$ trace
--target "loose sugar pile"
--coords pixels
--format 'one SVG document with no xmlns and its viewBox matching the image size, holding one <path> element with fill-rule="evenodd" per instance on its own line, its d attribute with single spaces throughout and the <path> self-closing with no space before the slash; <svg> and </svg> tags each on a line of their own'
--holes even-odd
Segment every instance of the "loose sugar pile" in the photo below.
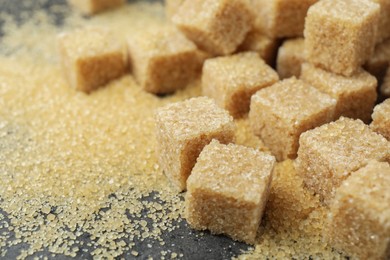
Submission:
<svg viewBox="0 0 390 260">
<path fill-rule="evenodd" d="M 199 79 L 185 89 L 169 96 L 159 97 L 146 93 L 135 82 L 132 76 L 128 75 L 89 95 L 75 91 L 69 87 L 63 77 L 56 47 L 56 35 L 60 32 L 86 26 L 104 26 L 121 35 L 130 35 L 138 30 L 160 26 L 165 23 L 162 4 L 142 1 L 130 3 L 121 8 L 97 16 L 85 18 L 71 11 L 64 1 L 42 1 L 21 1 L 17 18 L 9 14 L 10 10 L 1 11 L 0 18 L 3 22 L 0 48 L 0 258 L 25 257 L 51 258 L 60 255 L 83 258 L 149 258 L 191 258 L 191 254 L 181 249 L 179 244 L 166 246 L 167 234 L 176 230 L 182 221 L 183 195 L 175 192 L 158 166 L 155 152 L 156 142 L 153 116 L 155 109 L 167 104 L 200 95 Z M 268 208 L 255 246 L 245 251 L 238 258 L 246 259 L 269 258 L 344 258 L 341 254 L 332 250 L 322 239 L 323 225 L 326 212 L 319 204 L 318 199 L 303 189 L 302 179 L 295 173 L 291 160 L 278 165 L 272 186 Z M 237 143 L 257 148 L 261 150 L 267 150 L 259 139 L 252 135 L 248 121 L 244 118 L 236 121 L 237 128 L 236 133 Z M 145 244 L 149 251 L 160 250 L 152 256 L 136 248 L 139 243 Z M 186 236 L 202 236 L 203 233 L 194 233 L 188 229 Z"/>
</svg>

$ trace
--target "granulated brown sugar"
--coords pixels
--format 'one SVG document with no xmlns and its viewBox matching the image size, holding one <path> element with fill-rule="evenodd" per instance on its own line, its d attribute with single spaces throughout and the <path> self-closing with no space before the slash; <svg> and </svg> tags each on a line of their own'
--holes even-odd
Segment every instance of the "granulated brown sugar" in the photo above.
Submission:
<svg viewBox="0 0 390 260">
<path fill-rule="evenodd" d="M 55 44 L 56 33 L 86 26 L 105 26 L 117 33 L 130 34 L 137 30 L 155 27 L 164 22 L 162 5 L 139 1 L 89 19 L 73 13 L 63 4 L 52 5 L 49 9 L 65 16 L 63 27 L 54 26 L 56 18 L 41 10 L 20 13 L 22 23 L 17 23 L 8 15 L 1 11 L 0 18 L 5 21 L 0 46 L 0 209 L 0 258 L 10 258 L 10 248 L 20 247 L 19 258 L 54 258 L 59 255 L 82 258 L 171 258 L 192 257 L 181 251 L 180 245 L 167 244 L 167 234 L 174 232 L 182 218 L 183 203 L 182 196 L 173 191 L 157 163 L 155 152 L 156 143 L 153 116 L 155 109 L 170 103 L 200 95 L 200 83 L 196 81 L 173 95 L 162 98 L 146 93 L 135 82 L 130 74 L 87 96 L 70 89 L 63 77 Z M 266 257 L 283 258 L 342 258 L 340 254 L 334 251 L 321 240 L 324 218 L 327 212 L 322 208 L 315 208 L 296 228 L 274 229 L 266 217 L 253 249 L 242 254 L 241 258 L 253 259 Z M 247 119 L 240 119 L 236 124 L 237 143 L 266 150 L 259 139 L 252 134 Z M 152 257 L 136 247 L 143 241 L 147 241 L 147 247 L 155 251 Z M 21 5 L 44 5 L 48 0 L 33 1 L 21 1 Z M 293 167 L 278 167 L 291 174 L 285 176 L 294 176 Z M 203 234 L 190 232 L 182 236 L 191 236 L 201 239 Z M 291 215 L 286 211 L 286 222 Z M 285 191 L 289 187 L 287 178 Z"/>
</svg>

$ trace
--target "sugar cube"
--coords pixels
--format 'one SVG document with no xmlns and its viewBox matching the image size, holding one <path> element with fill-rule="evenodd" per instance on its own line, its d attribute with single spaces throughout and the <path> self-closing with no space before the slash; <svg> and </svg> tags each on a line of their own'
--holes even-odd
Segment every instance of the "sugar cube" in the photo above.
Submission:
<svg viewBox="0 0 390 260">
<path fill-rule="evenodd" d="M 215 234 L 225 234 L 236 240 L 242 241 L 251 244 L 255 242 L 256 235 L 267 200 L 275 159 L 273 156 L 258 151 L 252 148 L 232 144 L 224 145 L 215 140 L 208 144 L 201 153 L 195 166 L 187 182 L 188 190 L 185 199 L 185 217 L 192 228 L 203 230 L 208 229 Z"/>
<path fill-rule="evenodd" d="M 287 229 L 298 230 L 301 222 L 307 219 L 310 214 L 321 206 L 318 197 L 312 195 L 312 193 L 305 188 L 304 185 L 302 176 L 295 171 L 293 160 L 286 160 L 275 165 L 269 197 L 265 212 L 266 220 L 272 227 L 275 231 L 283 231 Z"/>
<path fill-rule="evenodd" d="M 322 201 L 327 205 L 334 196 L 335 191 L 349 175 L 353 175 L 355 171 L 365 166 L 369 160 L 373 159 L 381 161 L 390 161 L 390 143 L 382 136 L 374 132 L 360 120 L 356 120 L 343 117 L 336 121 L 306 132 L 301 135 L 299 142 L 298 156 L 295 165 L 298 172 L 304 177 L 305 185 L 311 190 L 320 196 Z"/>
<path fill-rule="evenodd" d="M 385 97 L 390 97 L 390 66 L 387 70 L 386 74 L 383 80 L 380 90 L 381 94 Z"/>
<path fill-rule="evenodd" d="M 326 234 L 332 246 L 337 249 L 342 251 L 353 259 L 390 259 L 390 174 L 390 167 L 388 163 L 382 162 L 370 161 L 367 166 L 357 171 L 347 179 L 343 183 L 337 191 L 333 202 L 330 209 L 328 229 Z"/>
<path fill-rule="evenodd" d="M 170 104 L 157 110 L 155 120 L 156 118 L 159 164 L 173 185 L 180 191 L 186 190 L 186 181 L 189 176 L 198 156 L 202 150 L 204 146 L 211 142 L 212 139 L 216 139 L 223 143 L 229 143 L 234 141 L 234 136 L 235 126 L 232 118 L 228 112 L 218 107 L 216 103 L 211 99 L 206 97 L 197 97 L 184 101 Z"/>
<path fill-rule="evenodd" d="M 293 77 L 274 84 L 270 87 L 259 90 L 256 94 L 252 96 L 250 107 L 249 117 L 254 133 L 259 136 L 270 149 L 279 161 L 287 159 L 291 159 L 295 158 L 298 147 L 298 142 L 300 134 L 308 130 L 331 121 L 333 118 L 336 101 L 326 94 L 322 93 L 313 87 L 302 81 Z"/>
<path fill-rule="evenodd" d="M 60 34 L 58 38 L 58 43 L 63 69 L 69 84 L 74 88 L 88 93 L 98 88 L 123 75 L 127 70 L 127 55 L 124 41 L 108 30 L 96 27 L 88 27 L 90 28 L 78 29 L 72 32 L 64 33 Z"/>
<path fill-rule="evenodd" d="M 390 141 L 390 98 L 389 98 L 382 103 L 377 105 L 374 109 L 374 113 L 372 114 L 372 118 L 373 120 L 370 126 L 372 130 L 380 134 Z"/>
<path fill-rule="evenodd" d="M 381 42 L 386 39 L 390 38 L 390 29 L 389 31 L 390 25 L 390 1 L 388 0 L 370 0 L 372 1 L 379 4 L 381 9 L 380 13 L 380 17 L 379 21 L 377 38 L 377 42 Z"/>
<path fill-rule="evenodd" d="M 169 20 L 175 15 L 182 4 L 185 0 L 165 0 L 165 12 L 166 16 Z"/>
<path fill-rule="evenodd" d="M 170 27 L 164 27 L 157 30 L 152 30 L 141 33 L 135 34 L 128 39 L 128 44 L 131 64 L 134 76 L 138 83 L 142 86 L 145 91 L 156 94 L 168 94 L 185 87 L 200 74 L 201 69 L 204 57 L 197 49 L 194 43 L 188 40 L 182 33 L 175 29 Z"/>
<path fill-rule="evenodd" d="M 305 48 L 307 61 L 317 66 L 332 72 L 346 76 L 351 76 L 372 55 L 375 46 L 380 10 L 380 6 L 373 2 L 365 0 L 322 0 L 311 6 L 307 14 L 304 33 L 305 39 Z"/>
<path fill-rule="evenodd" d="M 246 0 L 193 0 L 184 2 L 176 13 L 171 20 L 186 34 L 186 36 L 197 44 L 199 48 L 215 55 L 224 55 L 233 53 L 244 40 L 246 35 L 252 29 L 252 14 Z"/>
<path fill-rule="evenodd" d="M 259 30 L 265 33 L 272 38 L 295 37 L 302 36 L 304 28 L 306 14 L 310 6 L 317 2 L 319 0 L 253 0 L 253 9 L 256 18 L 255 23 L 255 27 Z"/>
<path fill-rule="evenodd" d="M 377 79 L 362 69 L 360 69 L 355 73 L 349 77 L 347 77 L 326 71 L 320 68 L 317 68 L 311 64 L 306 63 L 302 65 L 302 71 L 301 78 L 313 86 L 337 100 L 337 103 L 335 113 L 335 120 L 341 116 L 364 120 L 362 121 L 367 122 L 371 121 L 371 116 L 377 97 Z"/>
<path fill-rule="evenodd" d="M 125 2 L 125 0 L 68 0 L 69 3 L 73 6 L 78 9 L 83 13 L 91 15 L 91 14 L 95 14 L 106 10 L 109 9 L 123 5 Z"/>
<path fill-rule="evenodd" d="M 254 31 L 249 32 L 246 37 L 243 43 L 239 47 L 237 52 L 253 51 L 258 52 L 261 58 L 265 60 L 268 65 L 273 66 L 275 61 L 276 53 L 278 49 L 279 44 L 279 40 L 270 38 L 263 33 L 256 30 L 252 30 Z"/>
<path fill-rule="evenodd" d="M 245 52 L 234 55 L 209 59 L 204 64 L 202 76 L 202 91 L 204 95 L 214 98 L 219 106 L 229 111 L 232 116 L 236 118 L 241 117 L 249 111 L 250 101 L 251 96 L 258 90 L 276 83 L 279 79 L 277 73 L 262 60 L 256 52 Z"/>
<path fill-rule="evenodd" d="M 373 55 L 368 59 L 365 65 L 365 69 L 371 74 L 375 76 L 379 81 L 382 80 L 385 74 L 390 62 L 390 39 L 388 39 L 376 45 Z"/>
<path fill-rule="evenodd" d="M 278 50 L 277 61 L 277 71 L 281 79 L 285 79 L 294 76 L 298 78 L 301 72 L 301 64 L 305 61 L 304 54 L 304 38 L 298 38 L 286 40 Z"/>
</svg>

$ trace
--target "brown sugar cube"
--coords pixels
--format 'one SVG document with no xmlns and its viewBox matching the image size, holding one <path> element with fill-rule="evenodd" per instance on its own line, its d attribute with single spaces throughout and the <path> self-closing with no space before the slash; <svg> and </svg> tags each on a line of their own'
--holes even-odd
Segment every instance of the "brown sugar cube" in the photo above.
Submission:
<svg viewBox="0 0 390 260">
<path fill-rule="evenodd" d="M 105 29 L 92 27 L 94 28 L 79 29 L 72 32 L 59 34 L 58 42 L 61 59 L 64 72 L 69 83 L 75 89 L 89 93 L 94 90 L 123 75 L 127 70 L 127 55 L 124 41 L 118 38 L 112 33 Z"/>
<path fill-rule="evenodd" d="M 172 20 L 181 30 L 187 37 L 197 44 L 199 48 L 212 54 L 219 55 L 224 55 L 233 53 L 244 40 L 246 35 L 252 29 L 252 14 L 246 0 L 191 0 L 183 3 Z"/>
<path fill-rule="evenodd" d="M 166 17 L 170 20 L 176 13 L 182 4 L 185 0 L 165 0 L 165 11 Z"/>
<path fill-rule="evenodd" d="M 171 93 L 177 90 L 185 87 L 200 74 L 201 69 L 204 57 L 192 42 L 187 39 L 182 33 L 172 28 L 168 28 L 164 27 L 159 30 L 146 31 L 146 32 L 133 35 L 128 41 L 130 59 L 134 76 L 138 83 L 142 86 L 145 91 L 156 94 L 164 94 Z"/>
<path fill-rule="evenodd" d="M 303 35 L 306 14 L 310 6 L 317 2 L 319 0 L 253 0 L 253 9 L 256 18 L 255 23 L 255 27 L 260 31 L 266 33 L 269 37 L 273 38 L 294 37 L 298 37 Z"/>
<path fill-rule="evenodd" d="M 85 14 L 95 14 L 106 10 L 109 9 L 123 5 L 125 2 L 125 0 L 68 0 L 69 3 L 80 11 Z"/>
<path fill-rule="evenodd" d="M 258 52 L 261 58 L 265 60 L 268 65 L 273 66 L 275 61 L 276 54 L 279 44 L 279 40 L 270 38 L 262 33 L 256 30 L 252 30 L 254 31 L 249 32 L 246 37 L 243 43 L 238 47 L 238 52 L 242 52 L 251 51 Z"/>
<path fill-rule="evenodd" d="M 380 134 L 390 141 L 390 99 L 387 99 L 382 103 L 378 105 L 374 108 L 374 113 L 372 114 L 372 118 L 373 120 L 370 126 L 372 130 Z"/>
<path fill-rule="evenodd" d="M 389 67 L 382 83 L 380 90 L 381 94 L 385 97 L 390 97 L 390 67 Z"/>
<path fill-rule="evenodd" d="M 187 182 L 188 190 L 185 199 L 185 217 L 192 228 L 200 230 L 208 229 L 215 234 L 225 234 L 237 240 L 252 244 L 255 242 L 257 232 L 267 200 L 270 186 L 275 159 L 273 156 L 260 152 L 255 149 L 233 144 L 224 145 L 214 140 L 202 151 L 192 172 Z"/>
<path fill-rule="evenodd" d="M 311 192 L 304 187 L 303 178 L 295 171 L 293 160 L 286 160 L 275 165 L 269 197 L 265 212 L 266 220 L 272 227 L 275 231 L 282 231 L 288 229 L 298 230 L 300 223 L 308 218 L 312 212 L 321 206 L 320 202 L 317 196 L 313 196 Z"/>
<path fill-rule="evenodd" d="M 156 117 L 159 163 L 165 173 L 172 183 L 178 190 L 182 191 L 186 189 L 186 181 L 189 176 L 198 156 L 202 150 L 212 139 L 216 139 L 223 143 L 229 143 L 234 141 L 234 134 L 235 128 L 233 118 L 224 110 L 218 107 L 212 99 L 205 97 L 199 97 L 176 103 L 170 104 L 157 110 Z"/>
<path fill-rule="evenodd" d="M 370 1 L 364 0 L 322 0 L 311 6 L 307 14 L 304 33 L 305 39 L 305 48 L 307 61 L 317 66 L 332 72 L 346 76 L 351 76 L 371 56 L 374 50 L 376 40 L 380 9 L 379 5 Z"/>
<path fill-rule="evenodd" d="M 377 45 L 376 46 L 373 54 L 367 61 L 364 67 L 369 73 L 373 75 L 380 81 L 382 80 L 385 74 L 390 62 L 390 39 L 388 39 Z"/>
<path fill-rule="evenodd" d="M 380 17 L 379 21 L 377 38 L 377 42 L 381 42 L 386 39 L 390 38 L 390 29 L 389 31 L 390 25 L 390 1 L 388 0 L 370 0 L 372 1 L 379 4 L 381 9 L 380 13 Z"/>
<path fill-rule="evenodd" d="M 241 117 L 249 111 L 250 101 L 251 96 L 258 90 L 276 83 L 279 79 L 277 73 L 262 60 L 256 52 L 246 52 L 230 56 L 220 57 L 207 60 L 204 65 L 202 76 L 202 89 L 203 95 L 208 96 L 215 99 L 217 104 L 221 107 L 229 111 L 232 116 L 236 118 Z"/>
<path fill-rule="evenodd" d="M 299 142 L 298 156 L 295 165 L 298 172 L 303 176 L 306 186 L 311 190 L 320 195 L 321 199 L 325 204 L 329 204 L 330 200 L 334 197 L 334 193 L 344 180 L 355 171 L 365 166 L 369 160 L 373 159 L 381 161 L 390 161 L 390 143 L 382 136 L 372 131 L 362 121 L 342 117 L 336 121 L 306 132 L 301 135 Z"/>
<path fill-rule="evenodd" d="M 367 166 L 357 171 L 347 179 L 344 182 L 337 191 L 333 202 L 330 209 L 328 229 L 326 234 L 331 245 L 335 248 L 344 252 L 353 259 L 390 259 L 390 174 L 390 167 L 388 163 L 382 162 L 371 161 Z"/>
<path fill-rule="evenodd" d="M 359 69 L 356 73 L 349 77 L 335 74 L 316 67 L 308 63 L 302 64 L 302 71 L 301 78 L 313 86 L 337 100 L 337 103 L 335 113 L 335 120 L 341 116 L 364 120 L 364 122 L 368 122 L 371 120 L 371 116 L 377 97 L 377 79 L 362 69 Z"/>
<path fill-rule="evenodd" d="M 304 54 L 304 38 L 297 38 L 295 39 L 286 40 L 278 50 L 277 61 L 277 71 L 281 79 L 291 78 L 292 76 L 299 77 L 301 72 L 301 64 L 305 61 Z"/>
<path fill-rule="evenodd" d="M 256 94 L 252 96 L 250 107 L 249 118 L 254 133 L 262 139 L 279 161 L 287 159 L 295 159 L 298 148 L 299 137 L 303 132 L 331 121 L 333 118 L 336 101 L 330 97 L 304 82 L 293 77 L 282 81 L 275 84 L 270 87 L 259 90 Z"/>
</svg>

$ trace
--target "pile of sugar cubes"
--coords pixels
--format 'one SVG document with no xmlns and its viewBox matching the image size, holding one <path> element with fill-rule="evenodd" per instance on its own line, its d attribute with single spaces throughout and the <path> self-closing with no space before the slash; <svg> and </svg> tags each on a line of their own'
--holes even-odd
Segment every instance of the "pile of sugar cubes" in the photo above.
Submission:
<svg viewBox="0 0 390 260">
<path fill-rule="evenodd" d="M 123 75 L 131 68 L 134 78 L 145 91 L 155 94 L 168 94 L 185 87 L 193 80 L 201 76 L 202 96 L 167 105 L 156 112 L 156 124 L 160 165 L 177 191 L 186 191 L 185 216 L 191 227 L 229 236 L 236 240 L 253 244 L 266 205 L 275 163 L 289 159 L 294 160 L 295 169 L 302 176 L 306 188 L 319 196 L 323 205 L 330 208 L 325 237 L 334 248 L 363 259 L 383 259 L 390 257 L 390 1 L 384 0 L 166 0 L 166 13 L 169 25 L 156 31 L 133 36 L 125 43 L 102 28 L 87 28 L 61 35 L 59 42 L 64 69 L 70 85 L 77 89 L 88 93 Z M 271 151 L 273 155 L 235 144 L 235 118 L 248 117 L 253 131 Z M 91 14 L 124 2 L 95 0 L 83 1 L 70 0 L 84 12 Z"/>
</svg>

